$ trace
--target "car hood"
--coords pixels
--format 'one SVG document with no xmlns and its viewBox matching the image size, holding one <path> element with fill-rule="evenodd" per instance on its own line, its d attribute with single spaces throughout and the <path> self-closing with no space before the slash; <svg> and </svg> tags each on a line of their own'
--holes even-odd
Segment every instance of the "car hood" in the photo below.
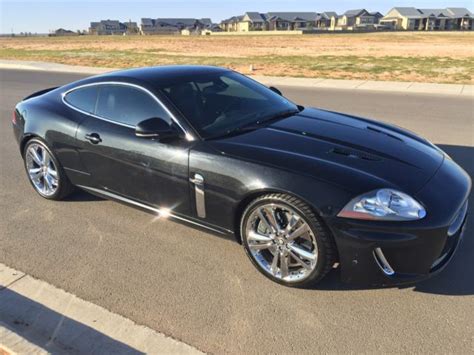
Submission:
<svg viewBox="0 0 474 355">
<path fill-rule="evenodd" d="M 444 154 L 439 149 L 424 139 L 410 132 L 397 127 L 357 117 L 311 108 L 256 130 L 230 137 L 209 141 L 210 145 L 224 154 L 311 176 L 339 186 L 349 191 L 362 193 L 370 189 L 382 187 L 394 187 L 413 194 L 420 190 L 434 174 L 443 162 Z"/>
</svg>

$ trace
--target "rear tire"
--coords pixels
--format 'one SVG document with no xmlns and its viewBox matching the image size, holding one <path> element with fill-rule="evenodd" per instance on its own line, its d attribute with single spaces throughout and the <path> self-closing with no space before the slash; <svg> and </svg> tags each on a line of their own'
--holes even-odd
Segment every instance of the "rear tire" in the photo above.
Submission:
<svg viewBox="0 0 474 355">
<path fill-rule="evenodd" d="M 51 200 L 62 200 L 74 191 L 74 187 L 71 183 L 58 160 L 52 151 L 45 142 L 38 138 L 31 138 L 25 145 L 23 153 L 24 164 L 28 179 L 35 190 L 41 197 Z"/>
<path fill-rule="evenodd" d="M 243 212 L 240 228 L 243 245 L 246 253 L 252 262 L 261 273 L 273 281 L 289 287 L 307 287 L 317 283 L 331 270 L 336 258 L 336 247 L 328 230 L 324 227 L 308 204 L 297 198 L 286 194 L 275 193 L 261 196 L 252 201 Z"/>
</svg>

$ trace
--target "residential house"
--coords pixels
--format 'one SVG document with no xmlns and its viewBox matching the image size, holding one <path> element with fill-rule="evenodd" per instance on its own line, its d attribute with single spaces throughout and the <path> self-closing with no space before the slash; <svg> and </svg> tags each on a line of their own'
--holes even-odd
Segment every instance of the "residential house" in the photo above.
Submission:
<svg viewBox="0 0 474 355">
<path fill-rule="evenodd" d="M 207 18 L 200 19 L 190 18 L 159 18 L 155 19 L 147 18 L 141 18 L 141 33 L 144 35 L 173 34 L 180 34 L 184 29 L 186 33 L 192 34 L 191 33 L 199 32 L 204 29 L 211 27 L 213 25 L 211 19 Z"/>
<path fill-rule="evenodd" d="M 98 22 L 91 22 L 89 32 L 92 35 L 126 35 L 139 34 L 139 30 L 136 22 L 130 21 L 123 23 L 117 20 L 102 20 Z"/>
<path fill-rule="evenodd" d="M 77 32 L 73 32 L 75 31 L 68 30 L 61 28 L 59 28 L 49 35 L 50 36 L 77 36 L 80 34 Z"/>
<path fill-rule="evenodd" d="M 395 7 L 388 12 L 379 22 L 395 30 L 423 30 L 427 31 L 432 30 L 474 30 L 473 26 L 474 14 L 464 8 L 429 9 L 418 9 L 411 7 Z"/>
<path fill-rule="evenodd" d="M 263 31 L 267 30 L 272 31 L 303 30 L 314 29 L 319 16 L 316 12 L 270 12 L 263 14 L 256 12 L 247 12 L 241 16 L 234 16 L 221 22 L 221 27 L 224 31 L 231 32 L 240 32 Z"/>
<path fill-rule="evenodd" d="M 474 14 L 465 8 L 447 8 L 447 12 L 451 15 L 450 28 L 452 30 L 474 30 Z"/>
<path fill-rule="evenodd" d="M 333 16 L 331 19 L 331 29 L 338 30 L 346 30 L 369 29 L 374 29 L 378 25 L 380 20 L 384 16 L 378 12 L 370 12 L 365 9 L 357 9 L 355 10 L 350 10 L 346 11 L 343 15 L 339 16 Z"/>
<path fill-rule="evenodd" d="M 315 27 L 319 29 L 329 29 L 331 26 L 331 20 L 333 17 L 337 18 L 338 16 L 336 12 L 327 11 L 320 14 L 319 15 L 316 20 Z"/>
<path fill-rule="evenodd" d="M 316 26 L 316 22 L 319 16 L 319 14 L 315 12 L 270 12 L 265 15 L 268 25 L 268 30 L 313 30 Z"/>
<path fill-rule="evenodd" d="M 249 24 L 245 23 L 243 20 L 244 16 L 233 16 L 225 20 L 221 21 L 220 26 L 224 32 L 247 32 L 243 30 L 249 28 Z"/>
</svg>

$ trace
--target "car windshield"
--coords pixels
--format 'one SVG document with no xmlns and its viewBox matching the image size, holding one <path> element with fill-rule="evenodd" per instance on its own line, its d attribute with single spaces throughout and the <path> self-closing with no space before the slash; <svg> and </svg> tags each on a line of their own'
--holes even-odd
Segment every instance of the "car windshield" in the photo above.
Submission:
<svg viewBox="0 0 474 355">
<path fill-rule="evenodd" d="M 245 128 L 252 128 L 271 120 L 289 115 L 298 112 L 298 106 L 264 86 L 244 76 L 234 72 L 218 72 L 175 81 L 171 84 L 159 87 L 184 116 L 190 122 L 203 138 L 211 138 L 224 136 L 236 132 L 243 132 Z"/>
</svg>

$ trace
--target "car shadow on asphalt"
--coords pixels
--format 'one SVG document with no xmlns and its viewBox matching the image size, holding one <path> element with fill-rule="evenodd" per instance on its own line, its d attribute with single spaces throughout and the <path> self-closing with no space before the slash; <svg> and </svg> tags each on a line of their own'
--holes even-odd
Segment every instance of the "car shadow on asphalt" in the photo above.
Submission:
<svg viewBox="0 0 474 355">
<path fill-rule="evenodd" d="M 410 286 L 393 286 L 389 288 L 398 288 L 402 289 L 411 288 L 416 292 L 455 296 L 474 295 L 474 281 L 472 273 L 474 269 L 474 214 L 472 211 L 468 216 L 464 237 L 454 257 L 451 261 L 441 273 L 429 279 Z M 439 145 L 446 153 L 468 173 L 474 181 L 474 147 L 459 146 L 451 145 Z M 340 269 L 333 269 L 321 282 L 312 288 L 316 290 L 343 291 L 369 289 L 381 288 L 382 287 L 356 286 L 344 284 L 340 281 Z M 469 206 L 474 207 L 474 195 L 471 191 L 469 198 Z"/>
<path fill-rule="evenodd" d="M 72 194 L 68 196 L 63 200 L 61 201 L 68 202 L 91 202 L 104 201 L 105 199 L 95 195 L 89 193 L 81 189 L 77 189 L 77 190 L 72 193 Z"/>
<path fill-rule="evenodd" d="M 138 355 L 143 353 L 128 345 L 110 337 L 99 331 L 53 310 L 8 288 L 2 288 L 0 292 L 0 325 L 24 339 L 49 353 L 112 354 L 127 354 Z"/>
</svg>

